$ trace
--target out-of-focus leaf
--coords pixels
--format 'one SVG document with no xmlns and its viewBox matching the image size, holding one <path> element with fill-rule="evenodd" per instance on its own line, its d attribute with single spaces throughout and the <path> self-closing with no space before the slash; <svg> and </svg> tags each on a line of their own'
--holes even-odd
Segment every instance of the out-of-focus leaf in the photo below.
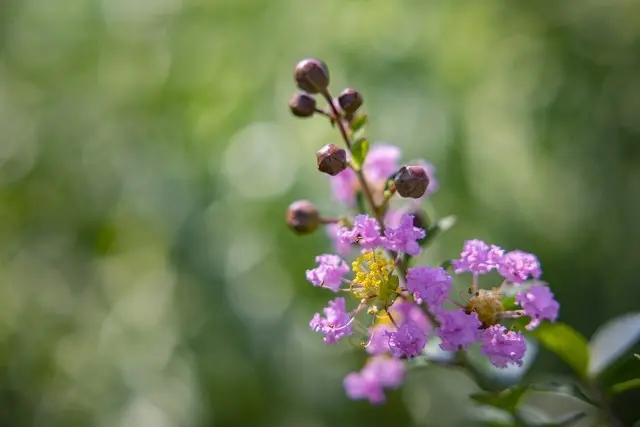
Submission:
<svg viewBox="0 0 640 427">
<path fill-rule="evenodd" d="M 369 150 L 369 142 L 364 138 L 358 138 L 353 144 L 351 148 L 352 161 L 359 167 L 364 163 L 367 154 Z"/>
<path fill-rule="evenodd" d="M 591 376 L 597 376 L 614 362 L 635 344 L 640 340 L 640 312 L 635 312 L 619 317 L 609 322 L 596 331 L 589 344 L 590 352 L 591 356 L 588 371 Z"/>
<path fill-rule="evenodd" d="M 640 378 L 635 378 L 624 382 L 613 385 L 610 389 L 611 393 L 616 394 L 622 393 L 629 390 L 636 388 L 640 388 Z"/>
<path fill-rule="evenodd" d="M 361 191 L 356 192 L 356 203 L 358 210 L 359 213 L 366 213 L 367 209 L 366 204 L 364 200 L 364 197 Z"/>
<path fill-rule="evenodd" d="M 448 270 L 452 265 L 452 260 L 444 260 L 440 265 L 440 267 L 444 269 L 444 270 Z"/>
<path fill-rule="evenodd" d="M 598 405 L 588 389 L 578 381 L 576 381 L 571 378 L 562 378 L 558 381 L 549 381 L 541 382 L 539 381 L 530 385 L 530 389 L 533 391 L 548 392 L 561 393 L 569 395 L 579 399 L 586 403 L 594 406 Z"/>
<path fill-rule="evenodd" d="M 420 246 L 426 246 L 432 241 L 440 234 L 450 229 L 456 224 L 457 218 L 455 215 L 449 215 L 439 220 L 434 224 L 428 228 L 426 233 L 426 237 L 420 241 Z"/>
<path fill-rule="evenodd" d="M 368 117 L 366 114 L 358 114 L 351 123 L 351 131 L 354 133 L 358 132 L 367 123 Z"/>
<path fill-rule="evenodd" d="M 510 413 L 515 413 L 516 410 L 524 394 L 528 388 L 527 386 L 516 386 L 497 393 L 478 393 L 470 395 L 471 398 L 477 402 L 487 405 L 502 409 Z"/>
<path fill-rule="evenodd" d="M 585 338 L 578 332 L 568 325 L 563 323 L 544 323 L 530 333 L 540 344 L 557 355 L 569 365 L 581 377 L 587 377 L 589 362 L 589 347 Z"/>
</svg>

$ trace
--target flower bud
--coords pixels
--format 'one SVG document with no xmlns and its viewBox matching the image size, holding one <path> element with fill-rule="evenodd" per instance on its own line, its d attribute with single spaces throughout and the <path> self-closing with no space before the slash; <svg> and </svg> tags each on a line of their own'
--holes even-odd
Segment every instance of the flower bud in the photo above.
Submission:
<svg viewBox="0 0 640 427">
<path fill-rule="evenodd" d="M 328 144 L 317 151 L 317 160 L 318 170 L 328 174 L 334 176 L 343 171 L 347 166 L 347 159 L 345 150 L 332 144 Z"/>
<path fill-rule="evenodd" d="M 286 212 L 286 220 L 287 224 L 292 230 L 298 234 L 307 234 L 311 233 L 317 229 L 320 223 L 320 216 L 317 208 L 311 202 L 304 200 L 300 200 L 292 203 L 288 208 Z"/>
<path fill-rule="evenodd" d="M 313 97 L 308 94 L 303 92 L 300 92 L 293 95 L 289 102 L 289 106 L 292 114 L 298 117 L 308 117 L 312 116 L 315 112 L 316 106 L 316 101 Z"/>
<path fill-rule="evenodd" d="M 330 80 L 329 75 L 329 71 L 325 63 L 319 59 L 311 58 L 309 59 L 304 59 L 297 64 L 294 71 L 294 76 L 297 86 L 302 90 L 313 94 L 321 92 L 327 89 Z"/>
<path fill-rule="evenodd" d="M 410 198 L 419 198 L 424 195 L 429 183 L 429 179 L 424 168 L 417 166 L 402 166 L 396 175 L 395 182 L 396 191 L 400 196 Z"/>
<path fill-rule="evenodd" d="M 338 103 L 343 112 L 348 115 L 353 114 L 360 108 L 363 103 L 362 95 L 358 91 L 354 89 L 348 88 L 341 93 L 338 98 Z"/>
</svg>

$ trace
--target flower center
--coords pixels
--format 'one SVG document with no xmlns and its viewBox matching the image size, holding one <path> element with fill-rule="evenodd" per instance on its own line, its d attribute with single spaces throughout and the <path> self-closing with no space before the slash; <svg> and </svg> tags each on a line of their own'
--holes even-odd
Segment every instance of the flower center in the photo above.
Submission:
<svg viewBox="0 0 640 427">
<path fill-rule="evenodd" d="M 477 313 L 479 319 L 482 323 L 482 330 L 498 323 L 499 322 L 505 310 L 501 300 L 501 294 L 496 290 L 485 290 L 481 289 L 471 298 L 470 298 L 465 307 L 465 311 L 468 315 L 473 312 Z"/>
</svg>

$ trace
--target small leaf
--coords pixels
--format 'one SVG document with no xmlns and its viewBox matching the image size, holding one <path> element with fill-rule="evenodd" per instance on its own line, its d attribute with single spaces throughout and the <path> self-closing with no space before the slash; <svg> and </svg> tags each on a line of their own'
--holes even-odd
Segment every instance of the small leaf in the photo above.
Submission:
<svg viewBox="0 0 640 427">
<path fill-rule="evenodd" d="M 635 388 L 640 388 L 640 378 L 635 378 L 630 380 L 613 385 L 610 389 L 612 394 L 619 394 Z"/>
<path fill-rule="evenodd" d="M 589 374 L 595 376 L 599 374 L 640 340 L 640 312 L 636 312 L 619 317 L 609 322 L 596 331 L 589 345 L 591 353 L 591 358 L 589 366 Z"/>
<path fill-rule="evenodd" d="M 358 132 L 367 122 L 368 118 L 369 117 L 365 114 L 358 114 L 351 123 L 351 131 L 354 133 Z"/>
<path fill-rule="evenodd" d="M 563 323 L 544 323 L 530 333 L 543 346 L 557 355 L 573 368 L 576 373 L 581 377 L 586 377 L 589 363 L 589 348 L 586 339 L 578 332 L 568 325 Z"/>
<path fill-rule="evenodd" d="M 477 393 L 470 395 L 470 398 L 480 403 L 502 409 L 512 414 L 516 412 L 517 407 L 528 388 L 527 386 L 516 386 L 497 393 Z"/>
<path fill-rule="evenodd" d="M 369 150 L 369 145 L 368 141 L 364 138 L 359 138 L 352 144 L 351 149 L 352 161 L 359 167 L 364 163 L 367 154 Z"/>
</svg>

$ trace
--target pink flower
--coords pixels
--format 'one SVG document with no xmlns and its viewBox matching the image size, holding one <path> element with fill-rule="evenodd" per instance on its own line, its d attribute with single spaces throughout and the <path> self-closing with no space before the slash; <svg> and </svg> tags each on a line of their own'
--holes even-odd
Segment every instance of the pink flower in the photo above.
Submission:
<svg viewBox="0 0 640 427">
<path fill-rule="evenodd" d="M 385 334 L 394 330 L 394 326 L 387 324 L 378 324 L 370 329 L 370 337 L 369 342 L 366 348 L 367 353 L 371 355 L 379 355 L 391 352 L 390 351 L 389 342 L 389 337 Z"/>
<path fill-rule="evenodd" d="M 436 316 L 441 325 L 434 331 L 442 340 L 440 347 L 446 351 L 456 351 L 460 349 L 466 349 L 469 344 L 477 341 L 479 328 L 481 324 L 476 313 L 467 314 L 462 310 L 456 310 L 452 311 L 444 311 Z"/>
<path fill-rule="evenodd" d="M 352 248 L 352 244 L 348 242 L 343 242 L 339 236 L 338 233 L 341 228 L 339 224 L 335 223 L 336 224 L 327 224 L 325 228 L 328 235 L 331 240 L 334 250 L 338 254 L 342 256 L 346 256 L 350 253 Z"/>
<path fill-rule="evenodd" d="M 315 260 L 318 265 L 316 268 L 306 271 L 306 279 L 315 286 L 325 287 L 337 292 L 341 286 L 344 275 L 349 272 L 349 267 L 343 259 L 336 255 L 325 254 L 316 257 Z"/>
<path fill-rule="evenodd" d="M 345 243 L 358 243 L 365 249 L 373 249 L 380 245 L 381 239 L 380 232 L 380 228 L 375 218 L 363 214 L 361 215 L 357 215 L 354 219 L 353 227 L 350 229 L 343 227 L 337 232 L 341 242 Z"/>
<path fill-rule="evenodd" d="M 535 285 L 525 291 L 521 292 L 516 295 L 516 302 L 522 307 L 525 312 L 531 319 L 530 323 L 525 328 L 531 330 L 535 329 L 539 325 L 542 320 L 546 319 L 552 322 L 556 321 L 559 310 L 559 303 L 554 299 L 554 295 L 547 286 L 541 285 Z"/>
<path fill-rule="evenodd" d="M 493 245 L 490 246 L 481 240 L 469 240 L 465 242 L 459 259 L 453 261 L 453 265 L 455 273 L 472 272 L 474 275 L 485 274 L 498 267 L 498 264 L 501 259 L 504 252 L 501 248 Z"/>
<path fill-rule="evenodd" d="M 427 266 L 421 266 L 419 267 L 409 268 L 407 272 L 407 289 L 422 300 L 427 303 L 431 311 L 438 311 L 442 306 L 448 297 L 452 284 L 452 279 L 443 268 L 439 267 L 435 268 Z"/>
<path fill-rule="evenodd" d="M 417 241 L 425 237 L 426 233 L 423 229 L 414 226 L 414 215 L 403 215 L 398 226 L 394 228 L 389 226 L 385 230 L 385 235 L 382 239 L 382 244 L 385 249 L 399 252 L 403 252 L 412 255 L 416 255 L 420 253 L 420 247 Z"/>
<path fill-rule="evenodd" d="M 501 325 L 495 325 L 480 332 L 482 344 L 481 350 L 484 355 L 488 356 L 493 365 L 499 368 L 505 368 L 510 364 L 522 366 L 523 362 L 522 360 L 526 351 L 526 342 L 521 332 L 507 331 L 505 327 Z"/>
<path fill-rule="evenodd" d="M 410 321 L 404 323 L 394 332 L 387 332 L 385 333 L 389 340 L 389 347 L 395 357 L 404 357 L 411 358 L 419 355 L 426 343 L 426 335 L 424 330 L 414 322 Z"/>
<path fill-rule="evenodd" d="M 502 257 L 498 266 L 498 272 L 507 280 L 515 284 L 520 284 L 527 280 L 530 276 L 537 280 L 542 276 L 542 271 L 540 264 L 536 256 L 530 253 L 524 252 L 519 250 L 515 250 L 507 253 Z"/>
<path fill-rule="evenodd" d="M 349 315 L 345 309 L 345 299 L 340 297 L 329 302 L 327 307 L 323 309 L 325 317 L 321 317 L 319 313 L 315 314 L 310 323 L 310 327 L 316 332 L 319 332 L 325 335 L 323 339 L 326 344 L 331 344 L 335 343 L 344 337 L 352 334 L 351 320 Z"/>
<path fill-rule="evenodd" d="M 353 372 L 347 375 L 344 380 L 344 385 L 347 395 L 352 399 L 367 399 L 373 404 L 380 404 L 385 401 L 384 388 L 397 388 L 402 382 L 405 370 L 404 363 L 398 359 L 379 356 L 370 359 L 363 369 L 359 372 Z"/>
</svg>

